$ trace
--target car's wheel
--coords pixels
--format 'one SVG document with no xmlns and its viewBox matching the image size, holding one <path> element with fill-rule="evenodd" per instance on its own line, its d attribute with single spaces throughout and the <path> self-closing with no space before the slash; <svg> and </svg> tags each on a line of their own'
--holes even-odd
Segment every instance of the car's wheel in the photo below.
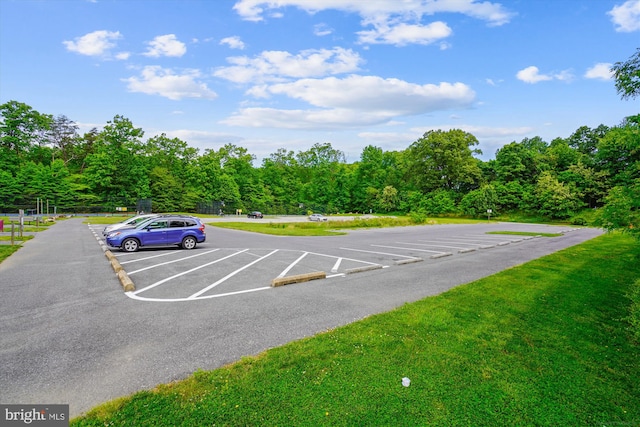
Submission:
<svg viewBox="0 0 640 427">
<path fill-rule="evenodd" d="M 139 242 L 136 239 L 132 238 L 126 238 L 122 243 L 121 247 L 124 251 L 129 252 L 134 252 L 138 250 L 140 245 L 139 246 Z"/>
<path fill-rule="evenodd" d="M 196 239 L 192 236 L 186 236 L 182 241 L 181 247 L 184 249 L 193 249 L 196 247 L 197 243 Z"/>
</svg>

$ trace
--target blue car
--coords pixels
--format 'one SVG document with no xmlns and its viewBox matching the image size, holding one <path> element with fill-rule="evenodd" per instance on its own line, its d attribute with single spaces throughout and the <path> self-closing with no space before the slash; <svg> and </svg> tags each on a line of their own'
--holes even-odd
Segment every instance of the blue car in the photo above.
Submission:
<svg viewBox="0 0 640 427">
<path fill-rule="evenodd" d="M 169 217 L 159 217 L 150 219 L 139 224 L 133 228 L 126 228 L 110 232 L 106 237 L 106 242 L 108 246 L 118 248 L 126 252 L 136 252 L 140 247 L 157 246 L 167 246 L 176 245 L 186 249 L 194 249 L 198 243 L 202 243 L 206 240 L 205 225 L 197 218 L 189 216 L 171 216 Z"/>
</svg>

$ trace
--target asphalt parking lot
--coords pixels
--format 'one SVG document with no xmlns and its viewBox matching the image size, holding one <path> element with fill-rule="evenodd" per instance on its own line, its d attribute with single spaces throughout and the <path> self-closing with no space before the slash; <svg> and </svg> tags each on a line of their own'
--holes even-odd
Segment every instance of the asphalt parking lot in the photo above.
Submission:
<svg viewBox="0 0 640 427">
<path fill-rule="evenodd" d="M 63 220 L 24 244 L 23 248 L 0 265 L 1 307 L 0 401 L 4 403 L 69 403 L 72 417 L 104 401 L 184 377 L 199 369 L 212 369 L 287 342 L 321 332 L 432 295 L 601 235 L 601 230 L 522 224 L 441 225 L 353 231 L 344 236 L 318 237 L 287 237 L 269 236 L 207 226 L 207 241 L 190 251 L 173 248 L 149 249 L 130 254 L 113 250 L 113 254 L 135 284 L 135 291 L 124 293 L 100 243 L 100 227 L 87 224 L 81 219 Z M 272 288 L 274 279 L 324 271 L 326 278 Z M 485 234 L 497 230 L 564 233 L 561 237 L 545 238 Z"/>
</svg>

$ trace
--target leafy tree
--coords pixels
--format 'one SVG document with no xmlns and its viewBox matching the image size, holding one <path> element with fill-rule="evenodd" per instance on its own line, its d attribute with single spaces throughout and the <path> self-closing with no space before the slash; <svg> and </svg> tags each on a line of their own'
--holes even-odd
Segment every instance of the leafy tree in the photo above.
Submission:
<svg viewBox="0 0 640 427">
<path fill-rule="evenodd" d="M 615 187 L 611 190 L 606 198 L 606 204 L 600 211 L 597 224 L 609 231 L 614 231 L 616 230 L 628 233 L 640 239 L 640 179 L 637 179 L 631 186 L 619 186 Z"/>
<path fill-rule="evenodd" d="M 465 214 L 476 216 L 486 215 L 488 210 L 491 210 L 493 215 L 497 214 L 498 197 L 497 193 L 493 185 L 487 184 L 478 189 L 471 191 L 464 196 L 460 203 L 460 207 Z"/>
<path fill-rule="evenodd" d="M 0 169 L 10 170 L 15 174 L 20 162 L 25 160 L 34 146 L 45 144 L 44 136 L 46 132 L 50 127 L 51 121 L 51 116 L 39 113 L 31 107 L 26 104 L 15 101 L 10 101 L 0 106 Z"/>
<path fill-rule="evenodd" d="M 640 95 L 640 48 L 637 48 L 636 52 L 626 61 L 622 62 L 616 62 L 611 68 L 615 81 L 615 85 L 618 93 L 621 97 L 621 99 L 632 99 Z"/>
<path fill-rule="evenodd" d="M 501 182 L 519 181 L 522 183 L 527 183 L 534 184 L 540 173 L 544 168 L 543 155 L 545 146 L 538 137 L 531 139 L 524 139 L 521 143 L 513 142 L 502 147 L 496 152 L 495 167 L 496 175 Z"/>
<path fill-rule="evenodd" d="M 471 134 L 457 129 L 446 131 L 439 130 L 426 132 L 423 137 L 411 144 L 407 151 L 409 180 L 415 183 L 416 187 L 426 193 L 440 189 L 457 191 L 472 187 L 481 179 L 481 172 L 473 155 L 482 153 L 479 149 L 471 148 L 478 144 L 477 139 Z"/>
<path fill-rule="evenodd" d="M 63 115 L 59 115 L 53 119 L 47 136 L 50 144 L 54 147 L 53 156 L 59 155 L 65 164 L 74 159 L 77 154 L 77 146 L 80 142 L 80 138 L 78 134 L 78 125 Z"/>
<path fill-rule="evenodd" d="M 398 202 L 398 193 L 397 189 L 392 186 L 385 186 L 382 192 L 379 197 L 379 205 L 384 211 L 389 212 L 397 208 Z"/>
<path fill-rule="evenodd" d="M 299 190 L 301 186 L 297 171 L 298 165 L 293 151 L 289 151 L 283 148 L 264 159 L 260 171 L 262 179 L 265 184 L 266 190 L 269 194 L 272 200 L 271 206 L 269 210 L 274 213 L 282 214 L 286 213 L 291 214 L 299 212 Z"/>
<path fill-rule="evenodd" d="M 629 124 L 613 128 L 601 139 L 598 145 L 598 150 L 596 158 L 600 169 L 607 172 L 614 185 L 624 185 L 629 184 L 635 179 L 640 177 L 640 126 L 632 122 Z"/>
<path fill-rule="evenodd" d="M 559 182 L 552 173 L 545 171 L 540 176 L 536 185 L 535 190 L 538 212 L 542 215 L 554 218 L 568 218 L 577 212 L 582 205 L 579 199 L 569 186 Z"/>
<path fill-rule="evenodd" d="M 113 121 L 109 122 L 99 134 L 94 146 L 94 152 L 87 157 L 88 166 L 85 172 L 86 179 L 92 191 L 113 207 L 124 205 L 135 205 L 136 199 L 150 197 L 148 169 L 147 171 L 143 158 L 143 146 L 140 140 L 144 133 L 141 128 L 135 128 L 131 121 L 121 116 L 115 116 Z"/>
</svg>

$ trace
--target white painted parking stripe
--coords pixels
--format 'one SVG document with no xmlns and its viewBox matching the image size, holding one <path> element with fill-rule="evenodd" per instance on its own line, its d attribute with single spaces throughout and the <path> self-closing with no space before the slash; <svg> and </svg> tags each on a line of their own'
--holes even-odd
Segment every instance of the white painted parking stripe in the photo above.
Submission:
<svg viewBox="0 0 640 427">
<path fill-rule="evenodd" d="M 454 246 L 443 245 L 438 242 L 432 242 L 437 244 L 420 243 L 400 242 L 395 242 L 398 244 L 412 245 L 419 246 L 441 247 L 455 249 L 468 249 L 468 247 L 464 247 Z"/>
<path fill-rule="evenodd" d="M 333 258 L 338 258 L 342 260 L 344 260 L 361 263 L 373 265 L 378 265 L 380 264 L 361 260 L 351 259 L 352 258 L 339 257 L 331 255 L 322 254 L 310 252 L 310 254 L 311 254 L 324 257 Z M 351 249 L 343 248 L 339 248 L 341 249 L 345 249 L 349 250 Z"/>
<path fill-rule="evenodd" d="M 290 270 L 308 254 L 308 252 L 304 252 L 303 254 L 280 273 L 277 277 L 277 278 L 281 278 L 285 276 Z"/>
<path fill-rule="evenodd" d="M 171 252 L 167 252 L 157 255 L 150 256 L 142 258 L 132 260 L 128 261 L 123 261 L 119 263 L 121 264 L 128 264 L 155 258 L 167 256 L 176 254 L 173 251 Z"/>
<path fill-rule="evenodd" d="M 403 247 L 399 247 L 383 245 L 372 245 L 370 246 L 378 247 L 394 249 L 409 250 L 415 251 L 426 252 L 441 254 L 446 252 L 440 251 L 435 251 L 423 249 L 409 248 Z"/>
<path fill-rule="evenodd" d="M 338 258 L 335 263 L 331 270 L 332 273 L 337 273 L 339 269 L 342 259 L 343 258 Z"/>
<path fill-rule="evenodd" d="M 200 269 L 227 259 L 247 251 L 250 249 L 245 249 L 222 258 L 213 261 L 188 270 L 169 277 L 150 285 L 144 288 L 134 291 L 133 294 L 137 294 L 153 288 L 173 279 Z"/>
<path fill-rule="evenodd" d="M 136 270 L 127 273 L 130 275 L 143 271 L 173 263 L 178 262 L 189 259 L 204 255 L 220 250 L 219 248 L 208 251 L 185 257 L 149 266 Z M 134 261 L 129 261 L 132 262 Z"/>
<path fill-rule="evenodd" d="M 133 292 L 126 292 L 125 294 L 129 297 L 133 299 L 144 301 L 157 302 L 177 302 L 192 301 L 202 299 L 207 299 L 214 298 L 223 297 L 241 294 L 259 291 L 272 289 L 272 287 L 263 287 L 245 290 L 225 293 L 205 296 L 200 297 L 196 298 L 175 298 L 171 299 L 151 298 L 142 297 L 138 296 Z"/>
<path fill-rule="evenodd" d="M 277 249 L 264 256 L 227 275 L 221 279 L 203 289 L 187 298 L 190 299 L 194 299 L 207 292 L 211 289 L 215 287 L 242 271 L 246 269 L 279 251 Z"/>
<path fill-rule="evenodd" d="M 409 258 L 413 259 L 418 257 L 403 255 L 390 253 L 375 251 L 371 251 L 358 249 L 348 248 L 340 248 L 338 249 L 353 251 L 359 252 L 376 254 L 392 256 L 397 256 L 405 258 Z M 371 263 L 369 264 L 373 264 L 375 263 Z"/>
</svg>

